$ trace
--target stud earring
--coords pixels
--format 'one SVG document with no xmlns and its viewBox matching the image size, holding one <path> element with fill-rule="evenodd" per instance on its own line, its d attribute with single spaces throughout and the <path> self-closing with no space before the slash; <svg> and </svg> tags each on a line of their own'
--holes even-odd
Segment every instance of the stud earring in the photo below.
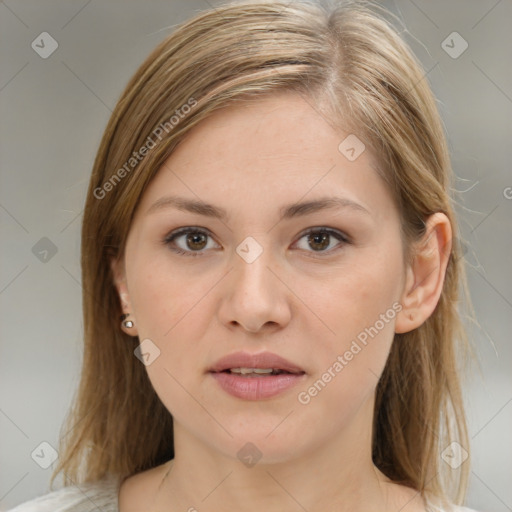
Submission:
<svg viewBox="0 0 512 512">
<path fill-rule="evenodd" d="M 126 314 L 121 315 L 121 326 L 127 328 L 133 328 L 134 326 L 134 322 L 131 320 L 127 320 L 127 317 L 131 315 L 128 313 Z"/>
</svg>

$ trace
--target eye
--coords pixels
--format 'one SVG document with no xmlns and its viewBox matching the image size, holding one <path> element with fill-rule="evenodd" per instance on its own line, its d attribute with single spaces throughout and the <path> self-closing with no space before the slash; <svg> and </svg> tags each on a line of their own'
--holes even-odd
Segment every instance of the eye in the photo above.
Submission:
<svg viewBox="0 0 512 512">
<path fill-rule="evenodd" d="M 196 228 L 182 228 L 168 235 L 163 241 L 165 245 L 170 245 L 172 250 L 178 254 L 189 256 L 202 256 L 203 254 L 202 250 L 208 248 L 206 242 L 208 237 L 210 237 L 209 232 Z M 184 237 L 184 248 L 175 242 Z"/>
<path fill-rule="evenodd" d="M 166 236 L 163 241 L 164 245 L 170 246 L 171 250 L 177 254 L 196 257 L 204 255 L 204 250 L 213 248 L 208 246 L 208 238 L 212 236 L 209 232 L 202 229 L 186 227 L 173 232 Z M 331 244 L 331 240 L 333 237 L 340 242 L 335 247 L 346 244 L 350 242 L 349 238 L 341 232 L 329 228 L 322 227 L 309 230 L 300 237 L 299 241 L 305 238 L 307 246 L 315 249 L 309 252 L 323 253 L 333 251 L 332 247 L 326 250 Z M 182 238 L 181 245 L 176 242 Z M 306 249 L 298 247 L 307 251 Z"/>
<path fill-rule="evenodd" d="M 327 248 L 331 245 L 332 238 L 338 239 L 339 243 L 334 247 L 342 246 L 345 244 L 350 243 L 349 238 L 341 232 L 329 228 L 321 227 L 309 230 L 300 237 L 299 241 L 305 238 L 308 247 L 315 248 L 312 252 L 321 253 L 332 252 L 332 248 L 325 250 Z"/>
</svg>

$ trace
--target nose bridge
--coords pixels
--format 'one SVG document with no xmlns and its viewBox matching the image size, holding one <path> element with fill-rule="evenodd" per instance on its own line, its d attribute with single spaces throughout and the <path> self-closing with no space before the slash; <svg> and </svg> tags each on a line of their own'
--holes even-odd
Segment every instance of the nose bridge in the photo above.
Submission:
<svg viewBox="0 0 512 512">
<path fill-rule="evenodd" d="M 235 277 L 237 288 L 241 290 L 243 294 L 250 293 L 265 294 L 267 288 L 271 283 L 271 279 L 275 280 L 275 276 L 268 268 L 276 265 L 272 260 L 272 252 L 269 247 L 264 245 L 263 237 L 259 237 L 260 242 L 253 237 L 249 236 L 240 243 L 236 249 L 236 255 L 234 255 Z"/>
<path fill-rule="evenodd" d="M 237 246 L 236 251 L 233 255 L 233 262 L 228 294 L 224 295 L 220 312 L 222 319 L 225 324 L 236 322 L 247 330 L 254 332 L 258 330 L 268 323 L 283 324 L 289 320 L 289 308 L 283 301 L 285 300 L 274 272 L 276 272 L 276 262 L 271 249 L 252 237 L 249 237 Z"/>
</svg>

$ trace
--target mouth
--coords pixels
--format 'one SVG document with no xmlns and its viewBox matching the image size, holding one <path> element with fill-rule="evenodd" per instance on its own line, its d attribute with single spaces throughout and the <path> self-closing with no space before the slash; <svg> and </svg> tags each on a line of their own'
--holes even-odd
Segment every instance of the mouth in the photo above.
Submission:
<svg viewBox="0 0 512 512">
<path fill-rule="evenodd" d="M 220 359 L 209 371 L 222 390 L 234 397 L 245 400 L 260 400 L 270 398 L 282 393 L 304 380 L 306 371 L 295 364 L 275 354 L 267 352 L 252 355 L 244 352 L 238 352 Z"/>
<path fill-rule="evenodd" d="M 246 368 L 242 367 L 240 368 L 232 368 L 223 370 L 219 372 L 212 372 L 215 373 L 227 373 L 243 377 L 261 377 L 286 374 L 289 375 L 301 375 L 305 373 L 304 371 L 298 371 L 292 372 L 285 370 L 277 368 Z"/>
<path fill-rule="evenodd" d="M 296 364 L 276 354 L 269 352 L 263 352 L 252 354 L 245 352 L 237 352 L 228 355 L 217 361 L 208 371 L 215 373 L 227 372 L 239 375 L 248 376 L 259 376 L 278 375 L 283 373 L 296 375 L 306 373 L 304 369 L 300 367 Z"/>
</svg>

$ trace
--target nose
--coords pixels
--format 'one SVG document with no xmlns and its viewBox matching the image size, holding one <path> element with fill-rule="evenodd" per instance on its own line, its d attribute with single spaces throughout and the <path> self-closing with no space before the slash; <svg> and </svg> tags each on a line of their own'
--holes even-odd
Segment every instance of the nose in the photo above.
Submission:
<svg viewBox="0 0 512 512">
<path fill-rule="evenodd" d="M 280 270 L 272 259 L 270 250 L 263 250 L 259 257 L 250 263 L 246 261 L 235 252 L 233 259 L 233 268 L 224 281 L 221 303 L 219 310 L 219 317 L 222 323 L 230 328 L 238 325 L 245 331 L 253 333 L 263 332 L 267 333 L 272 330 L 279 330 L 289 323 L 291 316 L 290 301 L 292 293 L 286 285 L 284 271 Z"/>
</svg>

